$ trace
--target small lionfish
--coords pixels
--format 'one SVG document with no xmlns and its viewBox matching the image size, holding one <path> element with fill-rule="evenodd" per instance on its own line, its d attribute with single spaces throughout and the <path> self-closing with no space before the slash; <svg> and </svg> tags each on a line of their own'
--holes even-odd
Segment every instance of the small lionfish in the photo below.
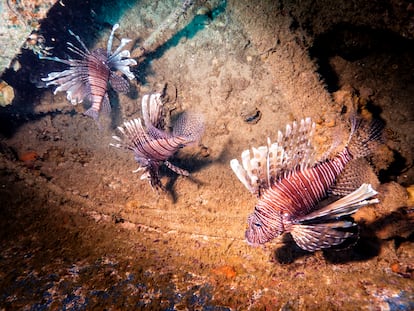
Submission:
<svg viewBox="0 0 414 311">
<path fill-rule="evenodd" d="M 174 123 L 171 132 L 165 131 L 165 119 L 161 94 L 157 94 L 145 95 L 142 100 L 142 115 L 145 127 L 145 129 L 140 118 L 124 122 L 123 127 L 117 127 L 123 137 L 113 136 L 119 143 L 109 145 L 130 150 L 134 152 L 135 158 L 139 165 L 139 168 L 133 172 L 144 171 L 140 179 L 148 179 L 153 188 L 163 188 L 161 184 L 159 173 L 159 168 L 163 163 L 171 170 L 180 175 L 189 176 L 189 172 L 174 165 L 167 160 L 171 157 L 181 148 L 199 141 L 204 131 L 204 125 L 202 116 L 198 114 L 182 113 Z"/>
<path fill-rule="evenodd" d="M 370 184 L 362 184 L 363 173 L 357 174 L 350 171 L 358 168 L 358 162 L 373 152 L 375 148 L 375 143 L 381 140 L 382 125 L 378 122 L 370 122 L 360 119 L 353 119 L 351 132 L 349 140 L 343 151 L 339 153 L 334 157 L 319 162 L 315 160 L 316 153 L 310 141 L 315 128 L 309 117 L 297 124 L 287 125 L 285 133 L 279 131 L 277 141 L 272 144 L 268 138 L 268 145 L 257 148 L 252 148 L 253 156 L 248 149 L 241 154 L 242 166 L 236 158 L 230 161 L 231 167 L 239 179 L 251 193 L 256 194 L 259 198 L 253 213 L 248 218 L 248 228 L 245 234 L 248 243 L 252 245 L 264 244 L 285 232 L 289 232 L 297 244 L 303 249 L 309 251 L 314 251 L 341 244 L 348 238 L 355 235 L 355 223 L 347 217 L 354 213 L 362 206 L 379 202 L 379 199 L 370 199 L 377 194 Z M 330 194 L 345 196 L 336 201 L 321 208 L 317 205 Z"/>
<path fill-rule="evenodd" d="M 119 25 L 115 24 L 112 29 L 107 45 L 107 50 L 100 48 L 90 52 L 79 37 L 69 30 L 69 33 L 76 38 L 81 47 L 76 46 L 70 42 L 67 42 L 68 50 L 80 56 L 82 59 L 70 59 L 66 60 L 55 57 L 40 56 L 41 59 L 51 60 L 69 65 L 69 68 L 61 72 L 52 72 L 48 74 L 48 77 L 41 79 L 46 82 L 46 86 L 54 85 L 58 85 L 53 94 L 55 94 L 60 91 L 66 91 L 68 100 L 74 105 L 82 103 L 85 98 L 91 103 L 91 107 L 84 113 L 97 121 L 100 111 L 109 114 L 111 108 L 107 91 L 108 80 L 114 91 L 125 93 L 129 91 L 129 82 L 121 76 L 114 72 L 119 71 L 123 73 L 128 79 L 132 80 L 134 76 L 130 70 L 129 66 L 138 64 L 135 60 L 130 58 L 130 52 L 123 49 L 130 39 L 122 38 L 121 42 L 116 50 L 112 53 L 112 45 L 114 34 Z"/>
</svg>

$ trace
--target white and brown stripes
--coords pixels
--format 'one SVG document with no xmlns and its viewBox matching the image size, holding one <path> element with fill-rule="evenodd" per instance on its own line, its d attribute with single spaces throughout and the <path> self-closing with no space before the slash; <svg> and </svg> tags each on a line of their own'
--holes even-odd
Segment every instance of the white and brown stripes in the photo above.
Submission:
<svg viewBox="0 0 414 311">
<path fill-rule="evenodd" d="M 348 163 L 373 152 L 373 146 L 381 139 L 381 128 L 376 122 L 359 121 L 352 123 L 352 129 L 348 145 L 334 157 L 320 162 L 315 162 L 314 157 L 315 153 L 310 140 L 315 126 L 309 118 L 287 126 L 285 133 L 278 132 L 277 142 L 272 143 L 268 140 L 268 145 L 252 149 L 253 155 L 246 149 L 242 154 L 242 165 L 235 159 L 231 160 L 230 165 L 236 175 L 251 193 L 258 195 L 258 201 L 253 213 L 248 217 L 248 228 L 245 235 L 249 244 L 263 244 L 286 232 L 290 232 L 297 243 L 301 248 L 311 251 L 336 245 L 355 234 L 353 230 L 354 222 L 341 218 L 353 214 L 359 207 L 379 201 L 375 200 L 366 200 L 377 194 L 370 185 L 366 185 L 357 190 L 353 189 L 343 198 L 331 204 L 326 208 L 319 208 L 320 202 L 330 194 L 333 187 L 337 185 L 338 178 L 348 167 Z"/>
<path fill-rule="evenodd" d="M 288 174 L 283 178 L 274 183 L 261 197 L 255 209 L 255 213 L 262 223 L 268 228 L 269 233 L 266 234 L 264 228 L 257 230 L 256 236 L 251 234 L 245 236 L 255 240 L 268 241 L 273 238 L 276 231 L 280 234 L 284 231 L 289 231 L 289 226 L 290 220 L 309 213 L 321 199 L 325 197 L 337 178 L 351 158 L 349 153 L 346 149 L 333 159 L 321 163 L 314 167 L 303 170 L 299 169 Z M 258 242 L 253 240 L 248 240 L 249 243 L 255 244 Z"/>
<path fill-rule="evenodd" d="M 110 112 L 109 103 L 107 97 L 104 104 L 104 97 L 107 96 L 107 89 L 110 71 L 110 69 L 106 62 L 106 56 L 105 51 L 101 49 L 97 49 L 88 56 L 85 61 L 85 65 L 87 65 L 88 71 L 87 77 L 89 89 L 90 89 L 89 98 L 91 105 L 90 109 L 85 112 L 85 114 L 97 120 L 101 108 L 104 108 L 106 113 Z"/>
<path fill-rule="evenodd" d="M 186 138 L 182 137 L 175 137 L 168 134 L 170 133 L 158 131 L 158 135 L 152 135 L 155 131 L 148 132 L 143 126 L 140 118 L 124 122 L 123 127 L 118 127 L 118 129 L 124 136 L 128 137 L 128 141 L 127 148 L 134 151 L 137 161 L 145 163 L 149 158 L 153 161 L 165 161 L 177 152 L 177 150 L 187 142 Z"/>
<path fill-rule="evenodd" d="M 168 132 L 163 129 L 164 119 L 161 94 L 153 94 L 149 95 L 145 95 L 142 100 L 142 110 L 144 125 L 141 119 L 139 118 L 124 122 L 123 127 L 117 127 L 123 138 L 116 136 L 112 137 L 119 142 L 111 145 L 120 148 L 128 149 L 133 151 L 135 159 L 141 168 L 137 169 L 144 171 L 142 178 L 149 179 L 151 185 L 155 188 L 162 188 L 159 175 L 159 167 L 163 164 L 171 170 L 180 175 L 188 176 L 189 172 L 174 165 L 168 161 L 179 149 L 198 140 L 200 137 L 204 128 L 200 118 L 190 118 L 184 114 L 177 121 L 177 130 L 173 127 L 173 132 Z"/>
<path fill-rule="evenodd" d="M 69 68 L 60 72 L 52 72 L 48 74 L 48 77 L 41 79 L 46 82 L 46 86 L 57 85 L 54 93 L 61 91 L 66 91 L 68 100 L 73 104 L 82 103 L 85 99 L 89 101 L 91 107 L 84 113 L 98 121 L 99 112 L 109 113 L 111 109 L 107 92 L 108 86 L 108 82 L 115 91 L 123 93 L 127 92 L 129 88 L 129 82 L 120 75 L 116 75 L 115 71 L 119 71 L 129 79 L 135 78 L 129 67 L 137 64 L 135 60 L 131 59 L 129 51 L 123 49 L 126 44 L 132 40 L 123 38 L 117 49 L 112 54 L 111 50 L 114 33 L 119 26 L 117 23 L 113 27 L 109 38 L 106 50 L 99 48 L 91 52 L 79 37 L 69 30 L 69 32 L 76 40 L 79 46 L 67 41 L 68 50 L 79 56 L 79 59 L 62 59 L 55 57 L 41 56 L 40 58 L 54 61 L 66 64 Z"/>
</svg>

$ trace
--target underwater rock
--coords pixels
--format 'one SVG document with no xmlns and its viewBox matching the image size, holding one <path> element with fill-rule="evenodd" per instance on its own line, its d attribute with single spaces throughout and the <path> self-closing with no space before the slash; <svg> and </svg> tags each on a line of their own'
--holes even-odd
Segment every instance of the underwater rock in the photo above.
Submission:
<svg viewBox="0 0 414 311">
<path fill-rule="evenodd" d="M 246 108 L 241 112 L 241 116 L 243 119 L 243 121 L 249 124 L 255 124 L 259 122 L 261 118 L 262 114 L 260 110 L 256 107 L 253 108 L 249 107 L 251 108 Z"/>
</svg>

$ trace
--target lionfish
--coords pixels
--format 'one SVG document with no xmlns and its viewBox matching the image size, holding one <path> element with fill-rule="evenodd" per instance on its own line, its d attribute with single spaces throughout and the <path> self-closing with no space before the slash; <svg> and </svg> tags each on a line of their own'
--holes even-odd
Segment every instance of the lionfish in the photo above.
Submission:
<svg viewBox="0 0 414 311">
<path fill-rule="evenodd" d="M 133 172 L 144 171 L 140 179 L 148 179 L 152 187 L 156 189 L 163 188 L 160 179 L 159 168 L 163 164 L 171 170 L 180 175 L 189 176 L 189 172 L 174 165 L 168 160 L 181 148 L 199 141 L 204 131 L 204 125 L 203 118 L 200 114 L 192 113 L 181 113 L 174 123 L 171 132 L 165 130 L 165 117 L 161 93 L 157 93 L 143 96 L 142 101 L 142 115 L 143 121 L 139 118 L 124 122 L 123 126 L 117 128 L 123 137 L 113 136 L 117 143 L 109 145 L 119 148 L 123 148 L 132 151 L 140 167 Z"/>
<path fill-rule="evenodd" d="M 350 137 L 344 149 L 333 157 L 316 162 L 316 153 L 311 140 L 316 125 L 309 118 L 287 125 L 285 133 L 278 132 L 277 142 L 271 143 L 270 138 L 267 145 L 256 148 L 242 152 L 242 166 L 237 159 L 231 160 L 230 165 L 237 177 L 250 192 L 257 195 L 258 200 L 253 213 L 248 216 L 248 228 L 245 233 L 248 244 L 257 246 L 268 242 L 284 233 L 290 233 L 297 245 L 307 251 L 314 251 L 342 244 L 349 238 L 357 236 L 356 224 L 350 216 L 363 206 L 380 202 L 374 197 L 377 193 L 370 184 L 364 183 L 365 171 L 358 172 L 365 157 L 373 153 L 382 136 L 382 124 L 378 121 L 369 121 L 354 117 L 352 121 L 352 127 Z M 340 199 L 321 207 L 322 200 L 334 195 L 341 195 Z"/>
<path fill-rule="evenodd" d="M 114 34 L 120 25 L 116 23 L 113 27 L 107 43 L 107 50 L 100 48 L 90 51 L 79 37 L 69 30 L 70 35 L 74 36 L 81 47 L 75 46 L 72 42 L 67 42 L 68 50 L 81 57 L 78 59 L 62 59 L 55 57 L 40 56 L 40 58 L 55 61 L 69 65 L 69 69 L 59 72 L 52 72 L 48 74 L 48 77 L 41 79 L 46 82 L 46 86 L 54 85 L 58 85 L 53 94 L 55 94 L 60 91 L 66 91 L 68 100 L 74 105 L 82 103 L 85 98 L 90 102 L 91 106 L 84 114 L 91 117 L 98 122 L 99 113 L 102 112 L 109 114 L 111 109 L 107 89 L 108 81 L 114 90 L 118 92 L 125 93 L 129 91 L 129 82 L 115 72 L 119 71 L 131 80 L 135 77 L 130 70 L 129 66 L 138 64 L 135 60 L 130 58 L 130 52 L 122 49 L 132 40 L 124 38 L 116 50 L 112 53 L 112 46 Z"/>
</svg>

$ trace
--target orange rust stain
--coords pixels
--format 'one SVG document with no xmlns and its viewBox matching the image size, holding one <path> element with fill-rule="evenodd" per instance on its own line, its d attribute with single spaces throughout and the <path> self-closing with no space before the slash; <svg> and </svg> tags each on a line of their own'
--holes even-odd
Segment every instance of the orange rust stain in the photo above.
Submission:
<svg viewBox="0 0 414 311">
<path fill-rule="evenodd" d="M 212 270 L 212 273 L 218 276 L 224 276 L 227 278 L 234 278 L 236 275 L 237 274 L 234 268 L 234 267 L 227 265 L 223 265 Z"/>
<path fill-rule="evenodd" d="M 19 158 L 22 162 L 26 162 L 27 163 L 35 161 L 39 156 L 37 152 L 33 151 L 27 151 L 19 156 Z"/>
<path fill-rule="evenodd" d="M 392 264 L 391 265 L 391 270 L 395 273 L 399 273 L 401 272 L 401 268 L 399 264 L 398 263 L 394 263 Z"/>
</svg>

